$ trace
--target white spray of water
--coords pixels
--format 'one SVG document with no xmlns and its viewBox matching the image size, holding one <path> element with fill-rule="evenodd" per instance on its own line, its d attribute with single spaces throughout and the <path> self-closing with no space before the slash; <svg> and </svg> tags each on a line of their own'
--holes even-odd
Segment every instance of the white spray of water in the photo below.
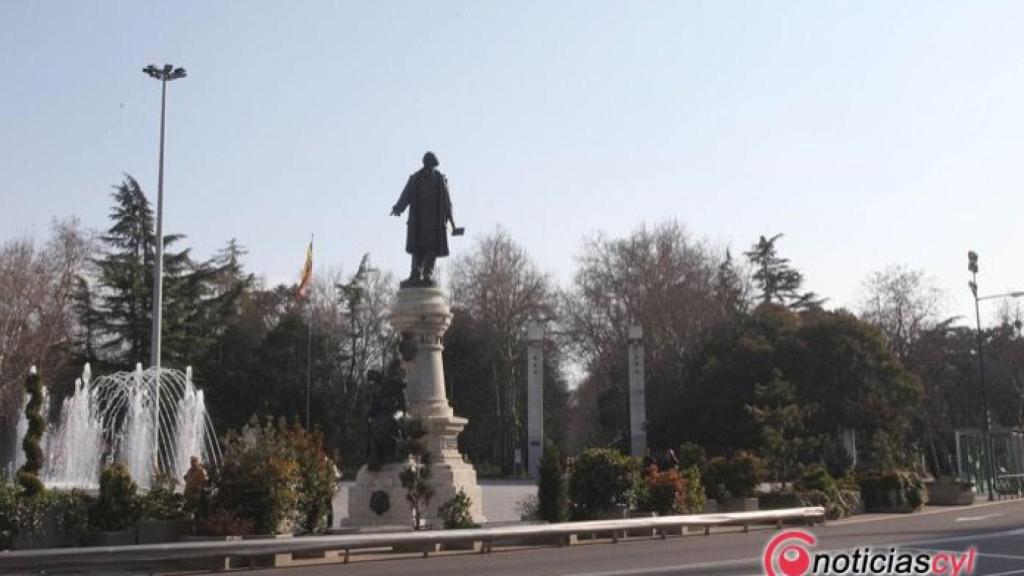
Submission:
<svg viewBox="0 0 1024 576">
<path fill-rule="evenodd" d="M 76 383 L 74 393 L 64 401 L 59 422 L 53 427 L 43 448 L 46 456 L 43 474 L 44 484 L 53 487 L 71 487 L 92 488 L 97 487 L 100 468 L 104 461 L 124 462 L 140 487 L 148 488 L 155 469 L 172 473 L 179 481 L 189 466 L 190 456 L 197 455 L 205 462 L 216 464 L 221 457 L 212 423 L 206 410 L 203 393 L 193 386 L 190 368 L 184 372 L 166 368 L 160 369 L 160 387 L 159 444 L 155 440 L 156 369 L 143 370 L 139 364 L 133 372 L 121 372 L 93 379 L 87 364 L 82 377 Z M 26 430 L 19 423 L 18 436 L 19 447 Z"/>
</svg>

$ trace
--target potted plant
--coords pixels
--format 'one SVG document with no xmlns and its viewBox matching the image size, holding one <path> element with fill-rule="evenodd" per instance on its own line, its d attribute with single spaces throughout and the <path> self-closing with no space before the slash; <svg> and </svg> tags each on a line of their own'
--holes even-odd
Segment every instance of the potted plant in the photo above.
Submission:
<svg viewBox="0 0 1024 576">
<path fill-rule="evenodd" d="M 639 495 L 643 493 L 644 486 L 641 474 L 641 464 L 639 460 L 622 454 L 612 449 L 588 449 L 578 456 L 575 460 L 569 483 L 570 499 L 572 503 L 571 515 L 574 520 L 621 518 L 636 504 Z"/>
<path fill-rule="evenodd" d="M 927 503 L 934 505 L 972 505 L 975 500 L 974 482 L 953 477 L 940 477 L 927 484 Z"/>
<path fill-rule="evenodd" d="M 262 424 L 254 417 L 239 433 L 229 432 L 222 443 L 223 455 L 219 467 L 214 470 L 210 480 L 214 488 L 211 505 L 214 510 L 222 509 L 237 518 L 248 521 L 256 534 L 267 536 L 292 534 L 298 518 L 301 480 L 300 466 L 283 431 L 284 426 L 268 421 Z"/>
<path fill-rule="evenodd" d="M 140 518 L 136 526 L 138 543 L 160 543 L 177 541 L 186 528 L 188 523 L 184 507 L 184 495 L 175 492 L 177 481 L 169 472 L 158 472 L 152 477 L 150 490 L 139 498 Z"/>
<path fill-rule="evenodd" d="M 729 460 L 721 457 L 712 459 L 707 466 L 708 485 L 710 494 L 718 500 L 718 511 L 725 512 L 755 511 L 759 509 L 756 489 L 764 474 L 764 466 L 761 460 L 751 453 L 744 451 L 738 451 Z"/>
<path fill-rule="evenodd" d="M 924 500 L 923 485 L 920 479 L 914 473 L 904 470 L 891 470 L 880 472 L 870 472 L 859 479 L 865 509 L 870 512 L 913 512 L 921 507 Z"/>
<path fill-rule="evenodd" d="M 99 493 L 91 511 L 89 521 L 91 526 L 96 532 L 96 540 L 98 545 L 123 545 L 135 543 L 135 523 L 139 515 L 137 496 L 137 486 L 125 465 L 120 463 L 115 463 L 104 468 L 100 478 Z"/>
</svg>

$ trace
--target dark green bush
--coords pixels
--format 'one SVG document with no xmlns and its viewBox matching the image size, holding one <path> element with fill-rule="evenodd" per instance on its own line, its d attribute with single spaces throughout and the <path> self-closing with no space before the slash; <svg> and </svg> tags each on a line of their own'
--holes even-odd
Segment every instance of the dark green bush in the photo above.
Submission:
<svg viewBox="0 0 1024 576">
<path fill-rule="evenodd" d="M 707 466 L 707 460 L 705 450 L 700 446 L 692 442 L 686 442 L 681 444 L 676 455 L 679 461 L 679 468 L 683 470 L 694 467 L 702 474 Z"/>
<path fill-rule="evenodd" d="M 181 519 L 186 517 L 184 506 L 185 502 L 184 495 L 175 491 L 177 481 L 171 473 L 162 471 L 154 475 L 149 491 L 138 498 L 139 511 L 142 517 L 159 520 Z"/>
<path fill-rule="evenodd" d="M 860 485 L 865 508 L 869 511 L 894 511 L 911 512 L 921 507 L 924 500 L 923 484 L 918 476 L 912 472 L 904 470 L 894 470 L 890 471 L 869 473 L 860 478 Z"/>
<path fill-rule="evenodd" d="M 120 462 L 104 467 L 100 477 L 99 494 L 90 513 L 89 523 L 95 530 L 104 531 L 117 531 L 124 530 L 132 526 L 138 518 L 140 513 L 137 496 L 137 486 L 126 466 Z"/>
<path fill-rule="evenodd" d="M 444 529 L 456 529 L 473 528 L 477 526 L 473 521 L 471 513 L 472 505 L 472 500 L 461 488 L 454 497 L 443 504 L 438 511 L 438 517 L 442 521 Z"/>
<path fill-rule="evenodd" d="M 706 486 L 709 496 L 718 499 L 737 497 L 751 497 L 755 495 L 757 485 L 765 477 L 765 470 L 763 462 L 757 456 L 745 451 L 738 451 L 729 459 L 718 457 L 714 458 L 708 462 L 705 474 Z"/>
<path fill-rule="evenodd" d="M 816 464 L 808 467 L 794 484 L 794 488 L 798 491 L 818 490 L 829 494 L 838 493 L 839 487 L 837 482 L 829 473 L 825 466 L 820 464 Z"/>
<path fill-rule="evenodd" d="M 800 506 L 820 506 L 826 509 L 826 516 L 830 519 L 837 519 L 847 515 L 850 511 L 846 506 L 841 494 L 838 483 L 829 473 L 826 467 L 820 463 L 807 467 L 802 475 L 794 484 L 794 489 Z"/>
<path fill-rule="evenodd" d="M 540 519 L 552 523 L 563 522 L 568 519 L 568 487 L 561 461 L 561 453 L 556 445 L 549 443 L 546 446 L 539 464 L 538 492 L 538 507 L 537 514 Z"/>
<path fill-rule="evenodd" d="M 641 464 L 637 459 L 624 455 L 613 449 L 588 449 L 576 458 L 569 486 L 572 505 L 572 516 L 576 519 L 591 519 L 596 518 L 618 507 L 632 508 L 636 505 L 638 497 L 643 492 L 643 482 L 641 476 Z"/>
</svg>

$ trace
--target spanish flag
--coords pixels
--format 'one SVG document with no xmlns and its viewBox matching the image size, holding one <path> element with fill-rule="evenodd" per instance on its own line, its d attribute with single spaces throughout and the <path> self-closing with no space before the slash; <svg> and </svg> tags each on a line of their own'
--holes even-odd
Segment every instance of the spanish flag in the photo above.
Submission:
<svg viewBox="0 0 1024 576">
<path fill-rule="evenodd" d="M 311 284 L 313 269 L 313 243 L 311 239 L 307 251 L 305 263 L 302 269 L 300 279 L 297 290 L 297 298 L 300 299 L 304 298 Z"/>
</svg>

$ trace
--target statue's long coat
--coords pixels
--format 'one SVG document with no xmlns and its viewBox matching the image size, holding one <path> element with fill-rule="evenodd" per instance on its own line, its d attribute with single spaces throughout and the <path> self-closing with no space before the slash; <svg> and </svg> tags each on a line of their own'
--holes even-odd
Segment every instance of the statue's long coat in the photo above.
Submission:
<svg viewBox="0 0 1024 576">
<path fill-rule="evenodd" d="M 446 178 L 437 170 L 422 169 L 411 175 L 395 207 L 399 212 L 409 207 L 407 226 L 406 252 L 410 254 L 423 254 L 431 252 L 440 257 L 449 255 L 446 222 L 452 219 L 452 207 Z"/>
</svg>

